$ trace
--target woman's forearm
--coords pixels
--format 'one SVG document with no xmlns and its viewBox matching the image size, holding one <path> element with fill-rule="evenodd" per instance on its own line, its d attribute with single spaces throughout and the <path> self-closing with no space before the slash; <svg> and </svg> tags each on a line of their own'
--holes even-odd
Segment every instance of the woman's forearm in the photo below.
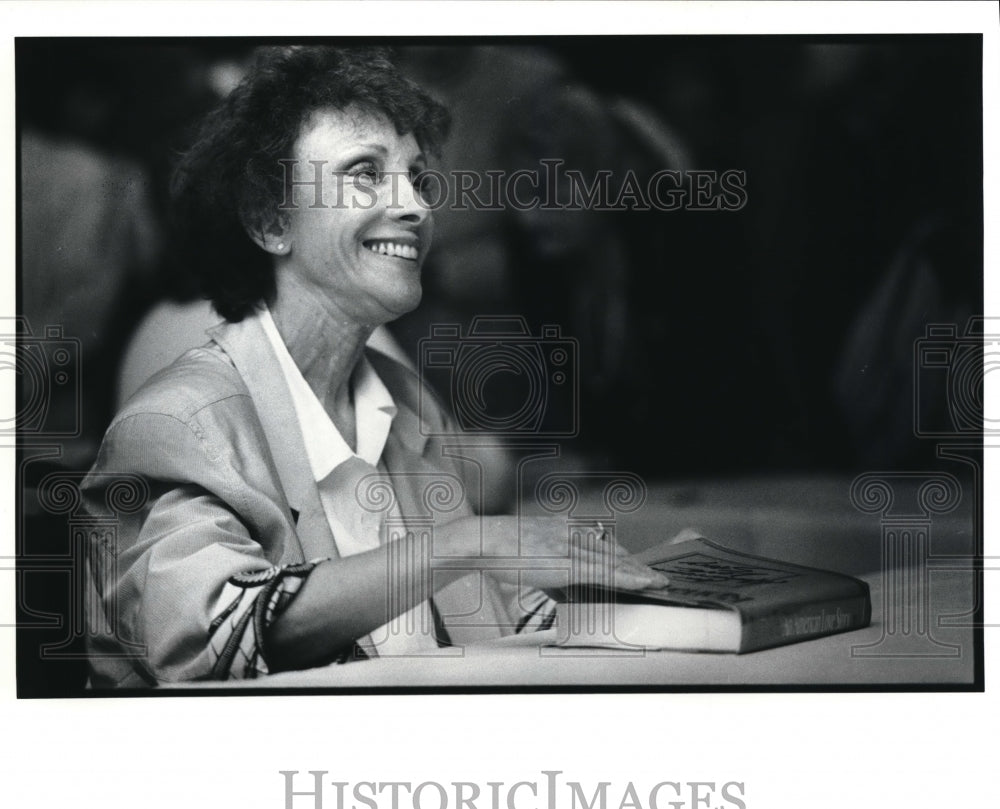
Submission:
<svg viewBox="0 0 1000 809">
<path fill-rule="evenodd" d="M 357 640 L 415 606 L 468 570 L 441 570 L 434 575 L 430 547 L 421 537 L 409 534 L 373 550 L 345 558 L 325 561 L 314 568 L 286 610 L 276 617 L 267 630 L 268 663 L 272 670 L 293 670 L 326 663 Z M 461 548 L 472 543 L 457 538 L 472 533 L 475 527 L 472 520 L 460 520 L 439 528 L 440 541 L 448 547 L 448 559 L 457 561 L 466 556 Z"/>
</svg>

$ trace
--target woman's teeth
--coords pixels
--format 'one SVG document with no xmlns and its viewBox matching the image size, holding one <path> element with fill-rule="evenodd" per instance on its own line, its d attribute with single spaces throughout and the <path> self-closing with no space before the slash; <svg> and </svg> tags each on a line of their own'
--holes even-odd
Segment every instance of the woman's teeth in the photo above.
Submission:
<svg viewBox="0 0 1000 809">
<path fill-rule="evenodd" d="M 380 241 L 368 245 L 368 249 L 377 254 L 394 256 L 412 260 L 416 260 L 418 256 L 418 249 L 412 246 L 399 244 L 391 242 L 384 242 Z"/>
</svg>

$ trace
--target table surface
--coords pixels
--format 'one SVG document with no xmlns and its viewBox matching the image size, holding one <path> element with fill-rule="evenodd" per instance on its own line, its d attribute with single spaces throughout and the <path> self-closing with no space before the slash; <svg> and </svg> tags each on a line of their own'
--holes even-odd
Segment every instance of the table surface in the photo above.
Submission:
<svg viewBox="0 0 1000 809">
<path fill-rule="evenodd" d="M 713 539 L 737 550 L 850 573 L 870 583 L 873 613 L 869 628 L 743 655 L 659 651 L 633 652 L 544 646 L 556 631 L 506 638 L 492 644 L 440 650 L 433 656 L 388 658 L 275 675 L 260 680 L 220 684 L 224 689 L 419 690 L 641 690 L 865 688 L 975 689 L 977 644 L 970 617 L 951 618 L 976 609 L 975 577 L 970 560 L 974 542 L 971 496 L 964 499 L 961 508 L 933 520 L 926 567 L 919 571 L 911 597 L 927 605 L 901 613 L 897 607 L 906 582 L 913 586 L 914 577 L 881 573 L 882 524 L 880 515 L 860 512 L 849 503 L 850 481 L 841 477 L 789 478 L 651 485 L 644 508 L 619 517 L 616 530 L 621 542 L 635 552 L 692 525 Z M 582 496 L 578 509 L 599 511 L 601 499 L 598 491 Z M 893 619 L 904 613 L 914 621 L 900 624 Z"/>
<path fill-rule="evenodd" d="M 482 690 L 650 690 L 790 688 L 942 688 L 958 690 L 974 689 L 976 651 L 973 632 L 968 618 L 947 618 L 975 608 L 972 570 L 932 570 L 927 575 L 927 622 L 894 624 L 883 600 L 898 589 L 879 574 L 864 576 L 872 590 L 873 618 L 869 628 L 743 655 L 662 651 L 632 651 L 549 647 L 542 644 L 554 638 L 555 630 L 504 639 L 492 644 L 440 650 L 435 656 L 387 658 L 276 675 L 258 681 L 235 681 L 224 686 L 228 689 L 262 688 L 344 690 L 372 689 L 477 691 Z"/>
</svg>

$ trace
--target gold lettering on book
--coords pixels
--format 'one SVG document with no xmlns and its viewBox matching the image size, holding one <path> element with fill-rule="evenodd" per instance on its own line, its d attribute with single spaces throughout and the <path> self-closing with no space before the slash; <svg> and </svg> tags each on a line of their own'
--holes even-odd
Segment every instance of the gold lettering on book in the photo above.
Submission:
<svg viewBox="0 0 1000 809">
<path fill-rule="evenodd" d="M 788 637 L 846 630 L 852 626 L 853 618 L 849 612 L 845 612 L 838 607 L 835 611 L 823 610 L 817 614 L 805 615 L 783 618 L 781 625 L 782 636 Z"/>
</svg>

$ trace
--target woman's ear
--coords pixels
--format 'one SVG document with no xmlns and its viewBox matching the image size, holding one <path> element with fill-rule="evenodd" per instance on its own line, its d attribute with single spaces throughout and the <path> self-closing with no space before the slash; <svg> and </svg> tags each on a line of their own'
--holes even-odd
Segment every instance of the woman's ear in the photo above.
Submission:
<svg viewBox="0 0 1000 809">
<path fill-rule="evenodd" d="M 285 255 L 290 252 L 291 246 L 286 219 L 282 218 L 273 222 L 265 229 L 260 230 L 247 227 L 248 236 L 260 247 L 265 251 L 273 255 Z"/>
</svg>

